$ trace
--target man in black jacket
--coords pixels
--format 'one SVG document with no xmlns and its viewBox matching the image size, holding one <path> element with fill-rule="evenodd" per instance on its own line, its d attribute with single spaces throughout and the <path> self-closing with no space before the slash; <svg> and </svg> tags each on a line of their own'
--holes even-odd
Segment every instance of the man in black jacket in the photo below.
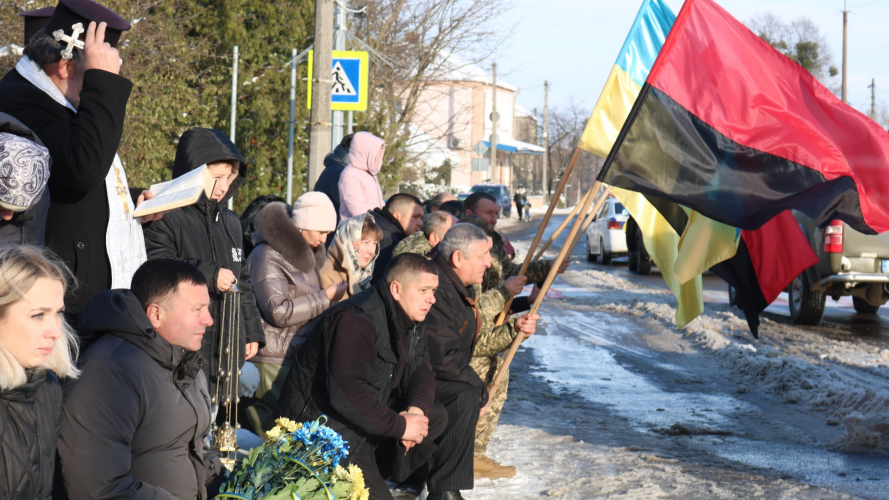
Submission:
<svg viewBox="0 0 889 500">
<path fill-rule="evenodd" d="M 220 131 L 196 127 L 184 133 L 179 141 L 172 174 L 176 178 L 204 165 L 217 180 L 211 198 L 202 195 L 197 203 L 169 213 L 166 217 L 145 226 L 145 243 L 149 259 L 164 258 L 182 259 L 196 266 L 204 273 L 211 296 L 210 310 L 215 322 L 204 337 L 200 353 L 207 361 L 203 368 L 209 378 L 211 393 L 215 399 L 219 369 L 227 366 L 228 356 L 237 353 L 236 363 L 240 367 L 265 344 L 265 337 L 243 253 L 241 225 L 238 216 L 227 209 L 227 202 L 246 180 L 247 165 L 233 143 Z M 233 291 L 235 285 L 238 289 L 228 298 L 235 301 L 240 311 L 235 345 L 227 346 L 232 352 L 220 354 L 223 331 L 222 319 L 225 294 Z M 220 395 L 219 401 L 224 401 L 226 395 Z"/>
<path fill-rule="evenodd" d="M 0 82 L 0 111 L 12 115 L 34 131 L 43 141 L 54 162 L 49 180 L 50 202 L 46 223 L 46 244 L 61 257 L 74 274 L 80 286 L 66 296 L 66 313 L 73 318 L 96 292 L 112 288 L 129 288 L 131 276 L 146 257 L 140 222 L 132 217 L 137 199 L 142 191 L 129 189 L 123 164 L 116 154 L 122 134 L 127 103 L 133 84 L 120 75 L 120 57 L 116 48 L 122 32 L 131 28 L 127 21 L 112 11 L 87 0 L 61 0 L 46 27 L 31 38 L 20 61 Z M 76 48 L 67 41 L 77 36 L 73 27 L 78 23 L 87 29 L 79 36 L 83 49 Z M 56 31 L 63 35 L 56 40 L 52 35 Z M 142 221 L 158 218 L 150 215 Z"/>
<path fill-rule="evenodd" d="M 338 221 L 340 220 L 340 207 L 339 182 L 340 177 L 343 171 L 349 163 L 349 150 L 354 134 L 347 134 L 336 148 L 324 158 L 324 169 L 317 180 L 313 190 L 321 192 L 327 195 L 333 203 Z"/>
<path fill-rule="evenodd" d="M 426 259 L 413 253 L 394 258 L 384 280 L 329 310 L 315 326 L 287 377 L 279 402 L 279 415 L 298 421 L 309 421 L 327 414 L 329 425 L 343 435 L 350 448 L 349 461 L 361 467 L 372 499 L 392 499 L 383 478 L 406 479 L 409 474 L 426 462 L 436 447 L 434 441 L 442 432 L 448 418 L 443 407 L 434 402 L 435 384 L 427 353 L 422 323 L 434 302 L 438 279 L 434 269 Z"/>
<path fill-rule="evenodd" d="M 402 240 L 418 231 L 422 226 L 424 211 L 421 201 L 415 196 L 405 193 L 397 193 L 389 198 L 383 208 L 377 208 L 370 212 L 373 216 L 375 223 L 382 229 L 383 237 L 379 244 L 379 254 L 375 262 L 372 283 L 380 280 L 384 275 L 395 248 Z"/>
<path fill-rule="evenodd" d="M 486 385 L 471 367 L 470 363 L 482 323 L 477 305 L 474 285 L 482 283 L 485 271 L 491 266 L 490 240 L 482 230 L 470 224 L 460 223 L 451 227 L 433 253 L 432 262 L 439 274 L 439 287 L 435 295 L 435 303 L 427 318 L 427 339 L 430 359 L 436 378 L 436 400 L 443 404 L 448 414 L 448 425 L 443 434 L 447 438 L 440 443 L 440 449 L 432 456 L 431 465 L 447 471 L 446 477 L 439 478 L 429 475 L 429 500 L 445 499 L 450 500 L 463 499 L 459 491 L 473 488 L 473 447 L 475 426 L 488 401 Z"/>
<path fill-rule="evenodd" d="M 177 260 L 166 259 L 147 262 L 137 270 L 132 281 L 132 290 L 109 290 L 97 294 L 81 313 L 83 334 L 98 338 L 81 358 L 82 374 L 66 386 L 58 449 L 67 495 L 72 500 L 149 498 L 161 500 L 190 499 L 207 500 L 207 486 L 221 471 L 221 463 L 204 448 L 204 438 L 210 427 L 210 404 L 206 378 L 200 369 L 205 362 L 198 352 L 205 329 L 213 323 L 208 308 L 210 301 L 205 276 L 193 265 Z"/>
</svg>

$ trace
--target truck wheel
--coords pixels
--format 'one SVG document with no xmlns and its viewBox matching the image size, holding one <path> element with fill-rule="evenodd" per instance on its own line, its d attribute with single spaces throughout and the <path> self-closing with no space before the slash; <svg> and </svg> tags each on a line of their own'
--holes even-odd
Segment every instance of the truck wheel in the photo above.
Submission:
<svg viewBox="0 0 889 500">
<path fill-rule="evenodd" d="M 637 250 L 636 253 L 637 257 L 636 266 L 636 270 L 637 274 L 646 276 L 651 274 L 652 270 L 652 263 L 645 249 L 641 233 L 642 232 L 637 229 L 635 237 Z"/>
<path fill-rule="evenodd" d="M 728 289 L 729 305 L 732 306 L 737 306 L 737 290 L 732 285 L 728 285 Z"/>
<path fill-rule="evenodd" d="M 606 266 L 611 266 L 613 258 L 611 253 L 606 252 L 604 244 L 604 240 L 600 239 L 600 251 L 602 258 L 602 264 Z"/>
<path fill-rule="evenodd" d="M 865 300 L 861 298 L 857 297 L 853 297 L 853 305 L 856 312 L 860 314 L 875 314 L 879 312 L 880 306 L 874 306 L 869 303 Z"/>
<path fill-rule="evenodd" d="M 629 271 L 634 273 L 638 272 L 638 265 L 637 261 L 638 257 L 638 253 L 634 251 L 635 252 L 629 252 L 628 257 L 628 267 Z"/>
<path fill-rule="evenodd" d="M 826 294 L 822 291 L 813 291 L 806 271 L 804 271 L 790 284 L 789 303 L 790 314 L 793 323 L 800 325 L 818 325 L 823 317 L 826 301 Z"/>
</svg>

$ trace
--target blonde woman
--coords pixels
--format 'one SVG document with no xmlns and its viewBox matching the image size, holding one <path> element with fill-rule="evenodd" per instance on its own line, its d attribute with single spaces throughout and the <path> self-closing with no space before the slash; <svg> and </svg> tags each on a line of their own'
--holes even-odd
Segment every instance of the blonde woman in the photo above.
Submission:
<svg viewBox="0 0 889 500">
<path fill-rule="evenodd" d="M 0 498 L 17 500 L 50 499 L 51 495 L 59 421 L 62 409 L 62 389 L 59 378 L 76 378 L 79 373 L 73 361 L 77 350 L 77 338 L 64 319 L 64 299 L 69 271 L 57 258 L 41 248 L 30 246 L 0 247 L 0 405 L 0 465 Z"/>
</svg>

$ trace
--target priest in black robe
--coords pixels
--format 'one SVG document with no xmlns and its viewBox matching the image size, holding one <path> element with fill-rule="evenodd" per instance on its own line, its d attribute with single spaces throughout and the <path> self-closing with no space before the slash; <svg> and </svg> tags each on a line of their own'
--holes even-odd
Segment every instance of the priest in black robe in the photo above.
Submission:
<svg viewBox="0 0 889 500">
<path fill-rule="evenodd" d="M 128 288 L 133 272 L 146 260 L 141 222 L 131 216 L 140 198 L 150 193 L 129 189 L 124 168 L 116 153 L 123 133 L 126 106 L 133 84 L 119 74 L 121 61 L 116 47 L 123 31 L 130 29 L 129 23 L 114 12 L 89 0 L 60 0 L 46 27 L 32 36 L 18 65 L 0 80 L 0 110 L 20 120 L 42 139 L 52 158 L 52 168 L 49 180 L 50 204 L 46 226 L 46 244 L 62 258 L 77 278 L 77 286 L 66 298 L 66 313 L 73 318 L 97 292 L 111 288 Z"/>
</svg>

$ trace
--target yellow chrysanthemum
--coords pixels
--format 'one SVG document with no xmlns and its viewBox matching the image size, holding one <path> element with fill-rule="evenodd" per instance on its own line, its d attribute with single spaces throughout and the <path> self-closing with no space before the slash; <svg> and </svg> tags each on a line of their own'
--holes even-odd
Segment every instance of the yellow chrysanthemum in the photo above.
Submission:
<svg viewBox="0 0 889 500">
<path fill-rule="evenodd" d="M 284 417 L 282 417 L 275 420 L 276 424 L 289 433 L 292 433 L 301 428 L 302 424 L 296 422 Z"/>
<path fill-rule="evenodd" d="M 280 426 L 275 426 L 275 427 L 268 431 L 266 433 L 267 440 L 275 440 L 279 438 L 282 432 L 282 430 Z"/>
</svg>

